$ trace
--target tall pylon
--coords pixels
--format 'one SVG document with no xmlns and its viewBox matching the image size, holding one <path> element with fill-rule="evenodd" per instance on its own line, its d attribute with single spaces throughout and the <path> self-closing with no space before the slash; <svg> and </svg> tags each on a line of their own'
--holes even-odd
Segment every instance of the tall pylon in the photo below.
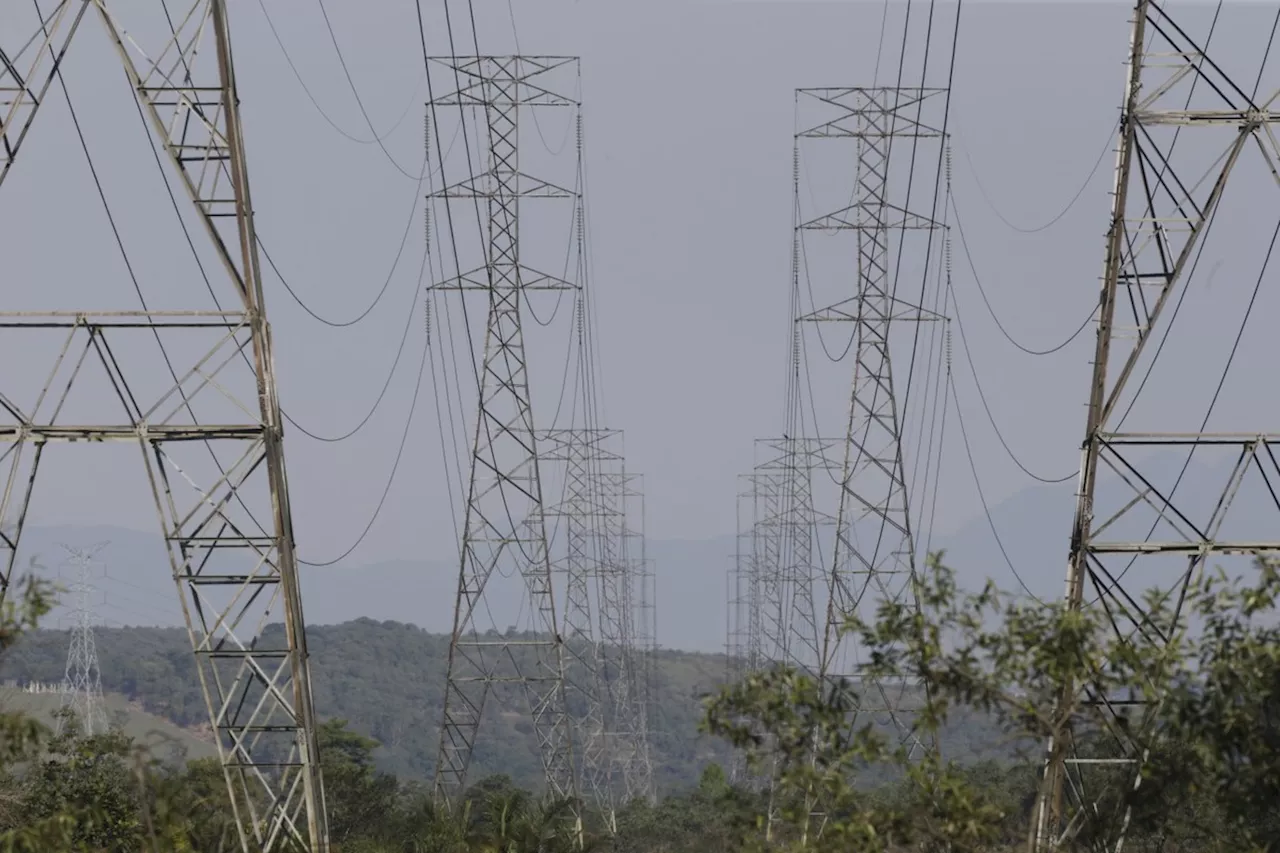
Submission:
<svg viewBox="0 0 1280 853">
<path fill-rule="evenodd" d="M 568 429 L 540 432 L 540 461 L 561 463 L 566 470 L 564 502 L 545 511 L 548 516 L 562 518 L 566 534 L 566 549 L 561 565 L 552 569 L 566 578 L 562 630 L 571 651 L 566 667 L 566 686 L 581 696 L 585 714 L 575 721 L 578 734 L 581 776 L 598 809 L 612 819 L 615 803 L 607 715 L 607 654 L 604 637 L 598 630 L 592 615 L 597 606 L 591 595 L 592 580 L 606 569 L 601 561 L 594 522 L 603 510 L 594 468 L 604 435 L 589 434 L 584 430 Z"/>
<path fill-rule="evenodd" d="M 599 809 L 613 823 L 617 805 L 637 797 L 648 797 L 652 781 L 645 721 L 637 695 L 639 656 L 635 627 L 633 566 L 629 558 L 627 513 L 628 481 L 618 431 L 600 428 L 551 429 L 540 435 L 541 460 L 563 464 L 566 472 L 564 501 L 547 512 L 562 519 L 566 542 L 561 573 L 566 577 L 564 632 L 566 639 L 574 647 L 566 676 L 571 688 L 582 695 L 585 713 L 579 721 L 582 778 Z"/>
<path fill-rule="evenodd" d="M 433 198 L 483 205 L 481 263 L 467 270 L 459 261 L 459 275 L 431 286 L 438 291 L 478 291 L 488 296 L 485 335 L 478 371 L 479 398 L 462 535 L 461 559 L 435 783 L 436 794 L 449 802 L 463 789 L 488 698 L 497 683 L 518 685 L 526 694 L 550 794 L 577 798 L 578 784 L 570 719 L 566 701 L 566 648 L 557 616 L 541 474 L 523 329 L 524 304 L 528 290 L 577 292 L 579 285 L 522 262 L 520 237 L 522 204 L 531 199 L 564 199 L 580 206 L 582 193 L 521 172 L 520 117 L 535 108 L 579 110 L 577 99 L 553 91 L 544 81 L 557 69 L 577 66 L 577 58 L 517 56 L 449 57 L 431 58 L 457 81 L 457 89 L 430 101 L 431 114 L 449 106 L 463 111 L 462 122 L 483 128 L 480 143 L 487 168 L 432 194 Z M 520 593 L 535 623 L 532 636 L 494 637 L 480 633 L 475 617 L 493 577 L 519 578 L 524 588 Z"/>
<path fill-rule="evenodd" d="M 647 551 L 643 474 L 624 470 L 620 477 L 623 501 L 628 508 L 624 516 L 623 559 L 630 568 L 629 604 L 625 611 L 633 623 L 631 630 L 635 644 L 634 663 L 630 670 L 633 683 L 631 692 L 635 708 L 634 714 L 638 732 L 635 739 L 640 750 L 625 758 L 630 765 L 625 777 L 632 786 L 627 794 L 631 798 L 644 798 L 654 805 L 658 799 L 653 767 L 653 742 L 661 734 L 655 709 L 657 682 L 657 600 L 656 575 Z"/>
<path fill-rule="evenodd" d="M 648 729 L 645 675 L 645 654 L 638 620 L 644 617 L 643 588 L 644 547 L 641 518 L 637 520 L 634 505 L 641 496 L 638 490 L 639 475 L 627 471 L 621 447 L 614 454 L 604 453 L 598 472 L 600 498 L 599 571 L 597 579 L 598 616 L 603 652 L 612 654 L 601 658 L 612 711 L 610 758 L 624 803 L 637 799 L 654 799 L 652 760 Z"/>
<path fill-rule="evenodd" d="M 735 682 L 747 675 L 781 665 L 814 675 L 818 670 L 821 638 L 815 590 L 823 581 L 818 533 L 824 519 L 815 509 L 812 480 L 815 471 L 838 472 L 841 463 L 832 457 L 844 440 L 784 436 L 756 441 L 758 461 L 751 474 L 741 476 L 745 486 L 739 493 L 739 528 L 734 565 L 730 572 L 731 595 L 728 634 L 728 681 Z M 759 774 L 749 774 L 742 754 L 735 754 L 728 773 L 735 781 L 765 788 L 772 784 L 773 771 L 762 768 Z M 770 829 L 777 817 L 771 800 L 768 822 Z"/>
<path fill-rule="evenodd" d="M 108 729 L 101 686 L 100 669 L 94 634 L 94 612 L 93 599 L 95 588 L 92 579 L 94 557 L 107 546 L 104 542 L 89 549 L 77 549 L 63 545 L 69 555 L 68 564 L 76 573 L 70 590 L 75 597 L 67 662 L 61 690 L 61 707 L 76 719 L 81 734 L 88 736 L 105 733 Z M 55 729 L 59 734 L 64 730 L 66 716 L 59 715 Z"/>
<path fill-rule="evenodd" d="M 1277 449 L 1280 436 L 1261 429 L 1257 393 L 1251 382 L 1234 396 L 1226 375 L 1235 367 L 1274 362 L 1275 352 L 1262 353 L 1246 334 L 1250 312 L 1265 304 L 1269 233 L 1246 231 L 1265 218 L 1256 199 L 1248 206 L 1223 206 L 1228 179 L 1252 162 L 1256 174 L 1233 184 L 1233 196 L 1274 192 L 1279 154 L 1272 108 L 1280 92 L 1260 92 L 1264 70 L 1246 69 L 1242 85 L 1160 3 L 1136 0 L 1133 10 L 1087 413 L 1064 599 L 1070 609 L 1099 608 L 1122 643 L 1139 631 L 1159 644 L 1186 627 L 1185 594 L 1208 566 L 1247 571 L 1252 559 L 1280 557 Z M 1121 850 L 1128 821 L 1104 806 L 1123 802 L 1116 794 L 1140 786 L 1143 745 L 1154 706 L 1128 695 L 1122 703 L 1086 683 L 1061 684 L 1060 707 L 1079 709 L 1066 736 L 1050 744 L 1034 811 L 1036 850 L 1059 850 L 1086 827 L 1100 849 Z M 1206 264 L 1210 276 L 1221 263 L 1239 263 L 1209 295 L 1207 281 L 1193 288 L 1210 227 L 1219 218 L 1227 219 L 1237 242 L 1225 260 Z M 1154 588 L 1171 595 L 1177 624 L 1153 624 L 1145 594 Z M 1228 311 L 1236 335 L 1207 335 L 1206 317 L 1216 311 Z M 1115 774 L 1108 785 L 1081 785 L 1082 776 L 1102 763 Z M 1102 733 L 1120 754 L 1090 754 L 1085 735 Z M 1208 383 L 1199 388 L 1189 362 L 1212 365 Z M 1183 305 L 1197 319 L 1174 323 Z M 1252 241 L 1257 249 L 1246 258 L 1239 247 Z M 1233 45 L 1229 60 L 1248 62 Z M 1252 354 L 1237 364 L 1237 349 Z M 1272 336 L 1260 321 L 1258 335 Z M 1150 695 L 1135 684 L 1135 696 Z"/>
<path fill-rule="evenodd" d="M 34 121 L 62 87 L 62 61 L 87 14 L 101 19 L 154 139 L 165 154 L 209 241 L 189 244 L 207 279 L 173 273 L 151 297 L 166 309 L 149 308 L 142 282 L 116 296 L 114 276 L 96 284 L 92 309 L 0 313 L 4 339 L 30 342 L 27 361 L 9 364 L 0 421 L 6 484 L 0 502 L 3 556 L 0 595 L 7 589 L 42 458 L 62 443 L 126 442 L 139 446 L 180 598 L 244 851 L 328 850 L 328 838 L 320 773 L 270 328 L 266 318 L 226 0 L 189 0 L 126 22 L 107 0 L 63 0 L 45 6 L 32 32 L 0 34 L 0 181 L 18 166 Z M 22 286 L 56 302 L 61 283 L 36 280 Z M 30 395 L 18 382 L 47 369 Z M 284 621 L 283 631 L 263 631 L 269 618 Z M 137 351 L 158 344 L 163 358 Z M 38 364 L 44 346 L 50 349 L 48 364 Z"/>
<path fill-rule="evenodd" d="M 880 601 L 913 598 L 917 556 L 904 458 L 904 433 L 891 356 L 891 329 L 905 323 L 930 322 L 941 318 L 897 293 L 900 264 L 892 255 L 894 237 L 899 239 L 898 253 L 905 253 L 905 234 L 915 231 L 930 236 L 942 227 L 930 217 L 909 211 L 910 197 L 902 198 L 890 183 L 891 165 L 904 161 L 922 141 L 942 142 L 940 113 L 945 104 L 946 89 L 873 87 L 797 89 L 797 116 L 818 112 L 818 119 L 801 120 L 796 131 L 797 149 L 803 140 L 846 141 L 856 144 L 856 171 L 849 205 L 796 223 L 796 241 L 805 232 L 852 236 L 856 241 L 854 294 L 798 317 L 796 322 L 852 324 L 853 328 L 854 369 L 839 481 L 839 493 L 818 673 L 822 679 L 846 679 L 860 687 L 862 708 L 886 715 L 912 749 L 927 748 L 914 734 L 912 685 L 890 685 L 863 678 L 856 641 L 843 631 L 850 615 L 872 621 Z M 796 194 L 800 193 L 800 170 L 796 168 Z"/>
</svg>

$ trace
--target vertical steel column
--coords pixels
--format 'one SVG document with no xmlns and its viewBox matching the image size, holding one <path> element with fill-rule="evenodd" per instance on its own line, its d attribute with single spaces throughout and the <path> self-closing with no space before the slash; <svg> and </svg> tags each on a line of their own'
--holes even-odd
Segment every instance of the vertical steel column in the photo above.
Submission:
<svg viewBox="0 0 1280 853">
<path fill-rule="evenodd" d="M 1175 329 L 1172 321 L 1191 286 L 1208 230 L 1220 210 L 1224 189 L 1247 147 L 1260 150 L 1262 163 L 1246 190 L 1277 185 L 1276 92 L 1259 94 L 1261 70 L 1249 93 L 1229 77 L 1160 4 L 1137 0 L 1133 12 L 1110 217 L 1099 298 L 1098 324 L 1064 597 L 1071 609 L 1100 608 L 1120 643 L 1140 631 L 1160 644 L 1186 625 L 1185 596 L 1210 561 L 1246 568 L 1253 559 L 1280 557 L 1278 435 L 1258 430 L 1251 417 L 1228 411 L 1222 386 L 1204 391 L 1208 412 L 1184 398 L 1152 416 L 1144 412 L 1140 399 L 1160 355 L 1170 360 L 1193 351 L 1199 360 L 1207 355 L 1205 329 L 1190 319 Z M 1088 825 L 1107 817 L 1097 805 L 1114 783 L 1131 789 L 1140 784 L 1145 738 L 1155 707 L 1140 700 L 1117 701 L 1088 683 L 1061 684 L 1058 714 L 1073 711 L 1070 727 L 1050 743 L 1035 806 L 1032 839 L 1036 851 L 1056 850 Z M 1174 601 L 1173 624 L 1153 625 L 1145 594 L 1155 589 Z M 1128 822 L 1126 813 L 1113 824 L 1092 826 L 1100 846 L 1120 851 Z M 1183 487 L 1194 457 L 1206 474 L 1217 461 L 1219 482 Z M 1104 734 L 1120 756 L 1091 753 L 1090 738 Z M 1090 768 L 1115 774 L 1102 786 L 1081 784 Z M 1219 302 L 1244 295 L 1229 284 L 1212 298 Z M 1168 467 L 1176 455 L 1184 457 L 1180 471 Z M 1205 430 L 1212 417 L 1221 425 L 1215 432 Z M 1191 376 L 1178 389 L 1190 393 Z"/>
<path fill-rule="evenodd" d="M 6 482 L 0 506 L 6 560 L 0 596 L 8 582 L 42 456 L 52 444 L 126 442 L 139 446 L 170 560 L 244 850 L 329 849 L 282 438 L 282 421 L 275 379 L 271 334 L 265 309 L 225 0 L 187 0 L 174 12 L 172 28 L 157 39 L 146 26 L 129 28 L 129 39 L 107 0 L 64 0 L 47 13 L 29 47 L 0 57 L 1 177 L 8 173 L 83 14 L 92 4 L 108 30 L 147 122 L 191 200 L 224 277 L 209 277 L 213 307 L 201 296 L 187 308 L 150 310 L 142 287 L 116 304 L 90 311 L 4 312 L 0 320 L 6 338 L 54 337 L 61 343 L 40 391 L 31 402 L 5 392 L 0 424 Z M 158 346 L 168 376 L 158 385 L 136 356 L 137 347 Z M 107 405 L 67 406 L 82 388 L 96 384 Z M 165 281 L 167 305 L 183 298 L 180 281 Z M 97 305 L 114 295 L 104 289 Z"/>
</svg>

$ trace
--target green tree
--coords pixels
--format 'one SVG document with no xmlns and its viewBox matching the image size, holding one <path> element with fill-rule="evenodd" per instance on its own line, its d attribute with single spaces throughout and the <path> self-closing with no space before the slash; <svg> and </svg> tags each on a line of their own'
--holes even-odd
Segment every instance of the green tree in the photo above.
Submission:
<svg viewBox="0 0 1280 853">
<path fill-rule="evenodd" d="M 398 783 L 394 777 L 376 772 L 373 754 L 378 745 L 376 741 L 349 730 L 345 719 L 336 719 L 323 722 L 317 734 L 329 821 L 330 837 L 336 853 L 346 850 L 349 843 L 362 836 L 377 837 L 380 828 L 389 825 L 397 809 Z"/>
<path fill-rule="evenodd" d="M 654 806 L 643 800 L 631 802 L 619 811 L 615 849 L 623 853 L 735 853 L 749 848 L 760 835 L 760 823 L 757 816 L 763 806 L 761 796 L 730 784 L 723 768 L 713 762 L 704 769 L 697 787 L 683 795 L 670 796 Z"/>
<path fill-rule="evenodd" d="M 467 789 L 454 817 L 462 831 L 462 839 L 466 850 L 481 853 L 566 853 L 579 850 L 589 851 L 601 844 L 598 837 L 586 831 L 580 817 L 581 806 L 572 800 L 563 798 L 537 798 L 531 793 L 516 786 L 508 776 L 499 774 L 484 778 Z"/>
<path fill-rule="evenodd" d="M 166 766 L 158 765 L 143 752 L 135 752 L 134 765 L 143 797 L 142 814 L 147 853 L 229 853 L 240 849 L 238 830 L 228 797 L 228 790 L 222 767 L 216 758 L 190 761 L 182 772 L 173 772 Z"/>
<path fill-rule="evenodd" d="M 30 822 L 62 822 L 71 817 L 76 823 L 70 839 L 73 846 L 105 853 L 132 853 L 139 846 L 141 828 L 137 781 L 128 760 L 132 749 L 132 741 L 118 732 L 83 736 L 73 715 L 66 714 L 62 733 L 48 741 L 46 758 L 25 773 L 23 805 Z"/>
<path fill-rule="evenodd" d="M 1273 613 L 1280 579 L 1272 566 L 1262 565 L 1256 583 L 1229 582 L 1221 574 L 1207 575 L 1187 597 L 1205 627 L 1193 635 L 1162 594 L 1147 595 L 1148 632 L 1120 638 L 1099 609 L 1076 610 L 1002 595 L 992 584 L 977 594 L 959 592 L 951 571 L 934 554 L 918 584 L 920 605 L 884 601 L 872 622 L 850 621 L 870 663 L 866 674 L 882 681 L 924 685 L 914 726 L 920 739 L 936 739 L 954 714 L 971 711 L 993 716 L 1013 741 L 1038 748 L 1047 743 L 1100 758 L 1145 754 L 1142 785 L 1119 785 L 1121 771 L 1105 764 L 1087 770 L 1087 789 L 1105 791 L 1077 841 L 1081 850 L 1126 828 L 1132 841 L 1127 850 L 1274 851 L 1275 809 L 1280 780 L 1276 709 L 1280 708 L 1280 636 L 1263 618 Z M 744 749 L 756 767 L 776 766 L 775 798 L 782 827 L 782 843 L 810 849 L 884 853 L 901 849 L 979 853 L 999 844 L 1031 844 L 1027 819 L 1033 803 L 1009 786 L 1014 778 L 1029 791 L 1033 774 L 1019 768 L 978 777 L 972 769 L 934 753 L 915 759 L 895 737 L 852 711 L 865 703 L 858 684 L 819 684 L 807 674 L 784 667 L 752 676 L 720 694 L 708 707 L 708 728 Z M 1093 696 L 1117 696 L 1137 686 L 1147 716 L 1115 719 L 1083 693 L 1061 702 L 1063 684 L 1091 684 Z M 888 789 L 870 790 L 860 780 L 887 772 L 899 780 Z M 1208 847 L 1169 847 L 1195 838 Z"/>
<path fill-rule="evenodd" d="M 1132 807 L 1134 825 L 1156 850 L 1187 842 L 1207 851 L 1280 850 L 1280 735 L 1280 628 L 1274 623 L 1280 576 L 1274 563 L 1259 562 L 1257 580 L 1251 584 L 1228 578 L 1220 571 L 1206 575 L 1189 597 L 1191 607 L 1203 625 L 1184 642 L 1176 658 L 1168 662 L 1167 686 L 1155 716 L 1159 737 L 1146 744 L 1151 750 L 1140 785 L 1122 803 Z"/>
</svg>

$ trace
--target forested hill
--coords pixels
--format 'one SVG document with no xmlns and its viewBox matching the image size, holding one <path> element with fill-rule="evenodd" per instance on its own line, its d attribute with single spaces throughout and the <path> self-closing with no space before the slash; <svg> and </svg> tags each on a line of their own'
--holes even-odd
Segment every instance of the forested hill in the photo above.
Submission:
<svg viewBox="0 0 1280 853">
<path fill-rule="evenodd" d="M 350 728 L 379 741 L 379 767 L 404 779 L 428 778 L 433 769 L 438 738 L 448 645 L 446 635 L 429 633 L 408 624 L 364 619 L 341 624 L 308 627 L 316 708 L 321 717 L 348 719 Z M 208 730 L 208 721 L 186 632 L 180 628 L 101 628 L 96 632 L 104 690 L 124 695 L 149 711 L 195 731 Z M 725 668 L 723 656 L 663 651 L 657 662 L 651 732 L 656 779 L 661 791 L 671 791 L 695 785 L 701 772 L 711 761 L 722 762 L 729 756 L 724 743 L 698 732 L 703 697 L 721 684 Z M 536 788 L 541 772 L 532 727 L 516 696 L 497 695 L 486 712 L 485 731 L 474 757 L 474 777 L 501 772 L 520 784 Z M 68 643 L 66 631 L 36 631 L 0 660 L 0 680 L 58 681 L 64 673 Z M 949 756 L 988 756 L 999 738 L 988 725 L 970 720 L 953 727 L 947 734 Z"/>
</svg>

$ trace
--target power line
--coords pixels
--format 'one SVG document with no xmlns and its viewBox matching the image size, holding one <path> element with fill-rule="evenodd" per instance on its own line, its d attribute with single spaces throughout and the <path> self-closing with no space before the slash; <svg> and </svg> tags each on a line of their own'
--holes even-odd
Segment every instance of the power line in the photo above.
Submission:
<svg viewBox="0 0 1280 853">
<path fill-rule="evenodd" d="M 1044 224 L 1030 228 L 1021 226 L 1009 220 L 996 206 L 988 194 L 966 146 L 962 144 L 961 148 L 981 196 L 1000 221 L 1012 230 L 1025 234 L 1032 234 L 1044 231 L 1056 224 L 1072 209 L 1085 192 L 1111 148 L 1119 121 L 1118 119 L 1108 132 L 1106 143 L 1086 177 L 1064 208 Z"/>
<path fill-rule="evenodd" d="M 1077 476 L 1078 470 L 1062 477 L 1055 478 L 1045 477 L 1030 470 L 1011 449 L 996 421 L 990 408 L 968 345 L 957 300 L 953 296 L 951 303 L 960 335 L 960 340 L 984 410 L 993 429 L 1001 445 L 1009 457 L 1021 471 L 1033 479 L 1045 484 L 1055 484 L 1065 482 Z"/>
<path fill-rule="evenodd" d="M 946 399 L 939 405 L 940 398 L 947 392 L 943 383 L 944 370 L 950 369 L 951 355 L 949 321 L 936 324 L 938 331 L 930 336 L 924 383 L 925 399 L 921 406 L 920 429 L 916 444 L 915 462 L 910 489 L 912 494 L 916 494 L 916 484 L 921 474 L 920 458 L 924 457 L 922 487 L 928 495 L 931 469 L 933 473 L 932 498 L 929 502 L 927 527 L 925 520 L 926 501 L 922 500 L 916 503 L 919 520 L 916 530 L 923 530 L 926 546 L 923 552 L 927 558 L 933 536 L 943 454 L 945 447 Z M 940 317 L 949 317 L 950 289 L 953 273 L 953 256 L 947 211 L 944 205 L 943 213 L 944 243 L 938 271 L 938 277 L 933 288 L 933 313 Z M 949 149 L 944 152 L 946 167 L 946 186 L 949 193 L 952 176 L 951 155 Z M 928 443 L 925 442 L 926 420 L 928 428 Z M 929 398 L 932 379 L 932 407 Z M 935 436 L 938 440 L 935 460 Z"/>
<path fill-rule="evenodd" d="M 387 292 L 402 258 L 409 234 L 416 216 L 422 183 L 425 181 L 426 157 L 424 152 L 424 178 L 419 180 L 413 196 L 413 204 L 407 219 L 390 269 L 379 291 L 370 304 L 352 319 L 339 321 L 326 318 L 315 311 L 298 295 L 269 254 L 260 236 L 258 240 L 260 250 L 275 274 L 289 294 L 308 315 L 325 325 L 335 328 L 348 328 L 364 320 L 376 307 Z"/>
<path fill-rule="evenodd" d="M 341 135 L 351 141 L 360 144 L 375 144 L 388 137 L 403 123 L 416 99 L 417 93 L 423 81 L 419 80 L 399 118 L 382 134 L 374 133 L 373 137 L 367 139 L 355 136 L 341 127 L 320 104 L 305 81 L 285 45 L 268 11 L 264 0 L 259 0 L 259 5 L 275 40 L 297 81 L 312 104 L 330 126 Z"/>
<path fill-rule="evenodd" d="M 300 563 L 314 567 L 324 567 L 333 565 L 347 558 L 364 542 L 382 512 L 399 470 L 421 392 L 423 375 L 430 357 L 431 346 L 429 312 L 429 293 L 424 296 L 424 311 L 426 315 L 422 356 L 419 365 L 409 409 L 405 421 L 405 426 L 389 473 L 380 497 L 368 521 L 354 542 L 337 557 L 320 561 L 310 561 L 299 558 Z M 381 392 L 367 415 L 351 430 L 341 436 L 328 438 L 303 430 L 310 437 L 329 442 L 341 441 L 352 436 L 368 422 L 385 396 L 405 347 L 414 314 L 413 310 L 406 312 L 406 323 L 393 365 Z M 422 285 L 430 257 L 430 242 L 429 234 L 425 237 L 423 254 L 414 290 L 415 298 Z M 435 173 L 428 168 L 429 152 L 424 150 L 424 180 L 429 180 Z M 446 153 L 442 151 L 440 172 L 443 178 L 443 158 Z M 402 237 L 401 250 L 405 244 Z M 290 417 L 290 423 L 297 425 Z"/>
<path fill-rule="evenodd" d="M 463 483 L 465 478 L 462 469 L 463 447 L 455 428 L 457 420 L 453 415 L 454 395 L 449 391 L 456 391 L 459 414 L 463 406 L 461 395 L 462 382 L 459 375 L 454 340 L 452 315 L 448 300 L 444 300 L 445 329 L 449 342 L 454 381 L 450 387 L 444 359 L 445 351 L 443 346 L 441 371 L 444 378 L 446 403 L 449 409 L 450 434 L 460 494 L 465 496 Z M 433 132 L 439 174 L 442 184 L 447 186 L 444 167 L 446 153 L 441 143 L 435 93 L 430 70 L 430 61 L 420 0 L 414 0 L 414 5 L 422 59 L 427 83 L 429 108 L 427 113 L 424 143 L 429 150 Z M 444 218 L 449 237 L 447 246 L 451 251 L 455 273 L 460 276 L 462 271 L 452 206 L 446 203 L 444 207 Z M 467 351 L 475 384 L 479 387 L 479 371 L 466 301 L 461 299 L 462 324 L 467 338 Z M 475 179 L 464 113 L 460 106 L 458 131 L 462 134 L 470 181 Z M 455 529 L 461 530 L 454 509 L 455 505 L 450 492 L 450 509 Z M 448 449 L 445 444 L 445 433 L 440 431 L 442 457 L 448 459 Z M 478 234 L 483 240 L 483 232 L 477 201 L 476 211 Z M 438 264 L 441 281 L 445 278 L 444 259 L 439 257 Z M 448 26 L 451 55 L 455 55 L 452 28 Z M 433 384 L 439 418 L 438 392 L 433 365 Z M 430 247 L 430 215 L 427 219 L 427 243 Z M 430 315 L 428 310 L 427 319 L 428 332 L 430 328 Z M 459 539 L 459 560 L 462 555 Z M 432 297 L 428 294 L 428 308 Z"/>
<path fill-rule="evenodd" d="M 310 561 L 298 557 L 299 563 L 314 567 L 324 567 L 334 565 L 349 556 L 362 544 L 380 515 L 400 467 L 407 441 L 413 421 L 422 384 L 422 377 L 427 363 L 429 342 L 424 340 L 423 353 L 421 358 L 409 411 L 406 417 L 404 428 L 394 460 L 380 498 L 367 524 L 352 545 L 335 558 L 321 561 Z"/>
<path fill-rule="evenodd" d="M 317 0 L 324 21 L 340 65 L 362 116 L 374 137 L 373 140 L 396 170 L 406 177 L 416 181 L 420 184 L 424 177 L 426 166 L 424 162 L 423 173 L 416 175 L 404 169 L 386 148 L 381 138 L 377 133 L 363 101 L 355 84 L 338 41 L 323 0 Z"/>
<path fill-rule="evenodd" d="M 1001 333 L 1011 344 L 1024 353 L 1035 356 L 1042 356 L 1055 353 L 1065 348 L 1079 336 L 1097 314 L 1098 308 L 1096 304 L 1089 314 L 1070 336 L 1060 343 L 1048 348 L 1039 350 L 1028 347 L 1017 340 L 1010 334 L 996 313 L 987 295 L 981 278 L 978 273 L 970 251 L 953 195 L 948 199 L 955 216 L 956 226 L 961 239 L 961 244 L 970 270 L 986 308 Z"/>
<path fill-rule="evenodd" d="M 419 287 L 415 285 L 411 292 L 413 298 L 410 310 L 406 312 L 406 322 L 390 369 L 379 393 L 370 409 L 354 427 L 342 434 L 331 436 L 326 436 L 310 430 L 298 423 L 287 411 L 282 409 L 282 413 L 289 423 L 310 438 L 327 443 L 337 443 L 352 437 L 368 424 L 386 396 L 387 392 L 396 373 L 406 346 L 414 315 L 413 306 L 416 306 Z M 423 261 L 419 271 L 419 283 L 426 265 L 427 256 L 424 248 Z"/>
<path fill-rule="evenodd" d="M 335 443 L 351 438 L 369 423 L 385 397 L 404 351 L 408 336 L 409 322 L 407 322 L 387 377 L 378 396 L 368 412 L 351 430 L 336 436 L 325 436 L 304 426 L 282 407 L 281 413 L 288 423 L 311 439 L 328 443 Z M 315 313 L 294 291 L 269 255 L 259 235 L 258 240 L 259 249 L 288 292 L 306 312 L 321 322 L 334 327 L 348 327 L 365 318 L 382 299 L 398 266 L 407 239 L 408 229 L 407 225 L 391 268 L 381 290 L 371 305 L 353 320 L 339 322 L 329 321 Z M 179 210 L 176 198 L 154 143 L 150 142 L 150 146 L 155 164 L 166 190 L 174 213 L 190 251 L 215 306 L 222 311 L 221 302 L 218 298 L 195 246 L 188 227 Z M 146 131 L 146 122 L 140 103 L 134 99 L 137 114 Z M 247 354 L 241 348 L 240 355 L 247 367 L 253 369 Z M 411 210 L 409 225 L 417 206 L 417 193 Z M 170 17 L 170 32 L 177 32 Z M 168 17 L 167 4 L 164 9 Z M 424 170 L 427 165 L 424 157 Z"/>
<path fill-rule="evenodd" d="M 959 36 L 963 11 L 963 0 L 957 0 L 948 66 L 940 135 L 943 147 L 938 156 L 930 215 L 931 220 L 936 221 L 938 217 L 939 201 L 942 196 L 944 169 L 948 162 L 949 134 L 952 105 L 952 93 L 958 54 Z M 915 373 L 922 324 L 916 323 L 913 332 L 913 340 L 903 401 L 904 412 L 908 409 L 914 386 L 913 380 Z M 924 306 L 929 274 L 929 265 L 935 243 L 931 234 L 926 246 L 919 296 L 916 304 Z M 915 173 L 916 146 L 920 143 L 920 136 L 916 135 L 913 140 L 911 167 L 904 209 L 909 209 L 910 192 Z M 893 282 L 893 292 L 896 297 L 899 272 L 904 254 L 901 250 L 906 238 L 905 228 L 899 242 L 900 250 Z M 931 40 L 934 4 L 931 0 L 930 7 L 928 36 L 926 40 L 926 63 L 929 51 L 928 47 Z M 926 67 L 921 74 L 921 87 L 927 82 Z M 917 122 L 923 108 L 923 99 L 917 106 Z"/>
<path fill-rule="evenodd" d="M 1035 601 L 1042 604 L 1046 604 L 1034 594 L 1014 566 L 996 526 L 989 504 L 986 498 L 973 454 L 964 420 L 962 408 L 957 401 L 956 410 L 963 443 L 975 486 L 989 527 L 1004 560 L 1008 568 L 1024 591 Z M 948 371 L 947 382 L 953 396 L 955 395 L 954 374 Z"/>
</svg>

